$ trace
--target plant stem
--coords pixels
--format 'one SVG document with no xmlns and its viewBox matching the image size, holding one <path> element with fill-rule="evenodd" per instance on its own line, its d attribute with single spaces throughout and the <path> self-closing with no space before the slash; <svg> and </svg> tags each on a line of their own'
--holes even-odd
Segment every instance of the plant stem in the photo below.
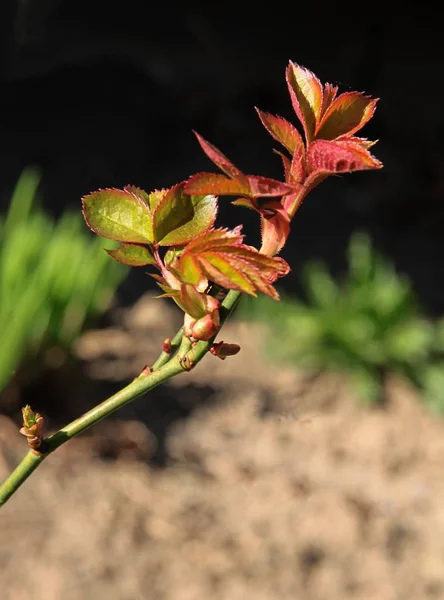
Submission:
<svg viewBox="0 0 444 600">
<path fill-rule="evenodd" d="M 46 457 L 66 442 L 130 402 L 172 377 L 192 368 L 202 359 L 212 346 L 214 339 L 204 342 L 199 342 L 192 346 L 190 341 L 184 337 L 180 329 L 172 340 L 172 349 L 177 353 L 173 355 L 162 352 L 154 364 L 151 372 L 144 371 L 129 384 L 121 390 L 77 419 L 45 439 L 39 453 L 30 451 L 0 487 L 0 507 L 10 498 Z M 242 293 L 231 290 L 222 303 L 220 313 L 222 325 L 234 309 Z"/>
<path fill-rule="evenodd" d="M 182 341 L 183 335 L 183 328 L 181 328 L 175 335 L 171 341 L 171 349 L 169 353 L 163 351 L 152 366 L 152 370 L 154 371 L 158 369 L 169 361 L 179 348 Z"/>
</svg>

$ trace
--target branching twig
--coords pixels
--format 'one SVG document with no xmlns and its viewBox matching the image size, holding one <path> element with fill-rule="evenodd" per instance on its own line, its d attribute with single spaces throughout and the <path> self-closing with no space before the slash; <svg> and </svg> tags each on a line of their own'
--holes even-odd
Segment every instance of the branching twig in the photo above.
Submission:
<svg viewBox="0 0 444 600">
<path fill-rule="evenodd" d="M 149 391 L 158 385 L 183 372 L 191 369 L 208 353 L 215 339 L 207 341 L 200 341 L 193 345 L 187 338 L 183 337 L 182 330 L 179 330 L 171 342 L 171 353 L 162 352 L 150 370 L 146 369 L 128 385 L 112 396 L 77 419 L 44 440 L 38 451 L 30 450 L 26 456 L 0 487 L 0 507 L 5 503 L 37 468 L 44 459 L 62 445 L 74 437 L 138 397 Z M 222 303 L 221 311 L 221 324 L 223 324 L 236 305 L 240 297 L 240 292 L 231 290 Z"/>
</svg>

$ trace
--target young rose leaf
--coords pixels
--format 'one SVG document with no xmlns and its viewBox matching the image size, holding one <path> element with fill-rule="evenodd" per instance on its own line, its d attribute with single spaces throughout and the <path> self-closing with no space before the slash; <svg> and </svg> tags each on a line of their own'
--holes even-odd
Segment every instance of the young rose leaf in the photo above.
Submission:
<svg viewBox="0 0 444 600">
<path fill-rule="evenodd" d="M 333 85 L 327 82 L 324 86 L 323 95 L 322 106 L 320 116 L 322 118 L 326 111 L 337 95 L 338 87 Z"/>
<path fill-rule="evenodd" d="M 238 246 L 242 244 L 244 236 L 241 232 L 242 226 L 240 225 L 231 230 L 224 228 L 213 229 L 199 236 L 190 242 L 183 251 L 182 256 L 185 252 L 192 253 L 197 253 L 214 248 L 219 248 L 223 246 L 227 247 L 232 246 Z"/>
<path fill-rule="evenodd" d="M 84 196 L 82 200 L 84 218 L 89 227 L 98 235 L 105 238 L 123 242 L 144 243 L 153 243 L 153 225 L 151 212 L 142 199 L 130 191 L 115 189 L 103 189 Z"/>
<path fill-rule="evenodd" d="M 256 290 L 276 298 L 277 294 L 270 282 L 280 275 L 288 273 L 288 265 L 282 261 L 268 257 L 260 253 L 255 249 L 242 244 L 243 237 L 240 233 L 240 227 L 232 231 L 221 229 L 211 231 L 188 244 L 185 248 L 178 261 L 177 270 L 178 275 L 184 283 L 202 286 L 210 281 L 227 289 L 236 289 L 251 295 L 256 295 Z"/>
<path fill-rule="evenodd" d="M 294 190 L 292 186 L 270 178 L 259 176 L 247 175 L 250 191 L 249 196 L 253 198 L 270 197 L 275 197 L 284 195 L 289 193 Z"/>
<path fill-rule="evenodd" d="M 222 170 L 225 174 L 234 179 L 243 180 L 244 176 L 242 172 L 218 149 L 207 141 L 195 131 L 194 132 L 198 141 L 205 153 L 212 162 Z"/>
<path fill-rule="evenodd" d="M 292 184 L 298 184 L 303 182 L 305 178 L 305 149 L 306 148 L 302 147 L 297 149 L 293 155 L 288 175 L 287 181 Z"/>
<path fill-rule="evenodd" d="M 150 206 L 150 194 L 148 193 L 144 190 L 136 186 L 132 185 L 128 185 L 123 188 L 127 192 L 131 193 L 142 200 L 149 208 Z"/>
<path fill-rule="evenodd" d="M 284 171 L 285 179 L 285 181 L 289 181 L 289 179 L 291 163 L 290 159 L 283 153 L 278 150 L 274 149 L 274 153 L 278 155 L 281 159 Z"/>
<path fill-rule="evenodd" d="M 188 222 L 166 234 L 159 242 L 161 246 L 182 245 L 187 243 L 199 235 L 210 229 L 214 224 L 217 214 L 217 197 L 213 195 L 197 196 L 193 195 L 188 197 L 190 199 L 194 212 L 193 216 Z"/>
<path fill-rule="evenodd" d="M 301 136 L 295 127 L 289 122 L 283 118 L 261 111 L 260 109 L 256 108 L 259 117 L 263 125 L 273 138 L 284 146 L 291 154 L 295 153 L 297 149 L 303 148 L 304 144 Z"/>
<path fill-rule="evenodd" d="M 362 93 L 356 92 L 348 92 L 342 94 L 334 100 L 332 104 L 328 107 L 317 128 L 316 137 L 318 139 L 332 140 L 345 135 L 351 135 L 361 129 L 372 117 L 375 111 L 378 99 L 372 99 Z"/>
<path fill-rule="evenodd" d="M 141 266 L 156 265 L 156 261 L 149 249 L 145 246 L 138 244 L 124 244 L 113 250 L 105 250 L 112 258 L 121 263 L 132 266 Z"/>
<path fill-rule="evenodd" d="M 256 297 L 255 286 L 246 273 L 245 265 L 242 260 L 235 262 L 230 260 L 225 253 L 212 252 L 208 252 L 194 259 L 199 264 L 202 273 L 205 279 L 227 289 L 235 289 Z"/>
<path fill-rule="evenodd" d="M 230 179 L 223 175 L 208 173 L 200 173 L 191 176 L 185 185 L 185 191 L 189 194 L 215 194 L 221 196 L 229 196 L 233 195 L 240 196 L 245 196 L 250 198 L 269 197 L 273 197 L 283 195 L 292 191 L 291 186 L 270 178 L 259 176 L 247 175 L 242 181 Z"/>
<path fill-rule="evenodd" d="M 256 203 L 250 198 L 241 197 L 237 199 L 230 203 L 236 206 L 241 206 L 247 208 L 251 210 L 257 211 L 258 209 L 257 203 Z"/>
<path fill-rule="evenodd" d="M 194 286 L 189 284 L 182 284 L 180 288 L 179 299 L 180 297 L 181 304 L 184 308 L 184 312 L 186 313 L 195 319 L 199 319 L 205 315 L 206 307 L 204 299 L 204 294 L 198 292 Z"/>
<path fill-rule="evenodd" d="M 189 178 L 185 184 L 185 193 L 192 195 L 198 195 L 213 194 L 221 196 L 222 195 L 248 195 L 250 191 L 249 184 L 245 181 L 240 181 L 228 178 L 224 175 L 203 172 L 194 175 Z"/>
<path fill-rule="evenodd" d="M 338 141 L 317 140 L 309 147 L 308 158 L 308 162 L 312 171 L 316 172 L 333 173 L 338 173 L 381 168 L 383 164 L 369 153 L 367 149 L 354 142 Z"/>
<path fill-rule="evenodd" d="M 153 213 L 153 219 L 154 241 L 159 244 L 165 236 L 187 223 L 194 217 L 194 208 L 190 197 L 183 192 L 183 184 L 178 184 L 170 189 L 163 197 L 157 205 Z"/>
<path fill-rule="evenodd" d="M 286 77 L 289 91 L 294 109 L 304 129 L 307 143 L 313 139 L 317 123 L 320 117 L 323 101 L 323 88 L 321 83 L 313 73 L 297 64 L 290 61 L 286 71 Z"/>
<path fill-rule="evenodd" d="M 262 244 L 260 250 L 260 252 L 268 256 L 273 256 L 279 253 L 285 244 L 290 232 L 290 219 L 288 214 L 284 208 L 280 205 L 274 210 L 270 210 L 269 212 L 263 211 L 261 218 L 261 232 Z"/>
</svg>

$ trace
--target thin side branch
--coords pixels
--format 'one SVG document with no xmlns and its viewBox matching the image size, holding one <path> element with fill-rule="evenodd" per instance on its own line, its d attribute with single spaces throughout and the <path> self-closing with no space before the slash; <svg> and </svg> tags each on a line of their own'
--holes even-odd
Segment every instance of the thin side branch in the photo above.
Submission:
<svg viewBox="0 0 444 600">
<path fill-rule="evenodd" d="M 202 341 L 192 345 L 190 341 L 184 337 L 181 328 L 171 342 L 171 349 L 170 353 L 162 352 L 150 371 L 144 369 L 141 374 L 121 390 L 77 419 L 44 440 L 38 452 L 31 450 L 4 482 L 0 487 L 0 506 L 4 505 L 7 501 L 36 469 L 45 458 L 59 447 L 74 437 L 135 399 L 149 391 L 158 385 L 179 374 L 194 367 L 207 353 L 214 342 L 214 338 L 208 341 Z M 241 293 L 232 290 L 227 295 L 222 303 L 221 310 L 221 325 L 225 322 L 239 300 Z"/>
</svg>

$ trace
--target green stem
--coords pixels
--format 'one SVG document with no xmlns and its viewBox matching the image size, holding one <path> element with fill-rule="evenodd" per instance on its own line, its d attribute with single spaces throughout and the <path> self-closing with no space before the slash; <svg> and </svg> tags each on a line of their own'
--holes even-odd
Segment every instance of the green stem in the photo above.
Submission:
<svg viewBox="0 0 444 600">
<path fill-rule="evenodd" d="M 43 443 L 39 454 L 30 451 L 0 487 L 0 507 L 4 504 L 17 490 L 46 457 L 66 442 L 138 397 L 149 391 L 161 383 L 193 367 L 202 359 L 212 346 L 214 339 L 204 342 L 199 342 L 192 347 L 190 341 L 182 335 L 181 329 L 172 340 L 172 352 L 175 352 L 174 356 L 163 352 L 156 361 L 151 372 L 144 371 L 128 385 L 112 396 L 80 417 L 49 437 Z M 224 323 L 235 307 L 240 297 L 240 292 L 230 291 L 222 303 L 221 308 L 221 325 Z"/>
</svg>

